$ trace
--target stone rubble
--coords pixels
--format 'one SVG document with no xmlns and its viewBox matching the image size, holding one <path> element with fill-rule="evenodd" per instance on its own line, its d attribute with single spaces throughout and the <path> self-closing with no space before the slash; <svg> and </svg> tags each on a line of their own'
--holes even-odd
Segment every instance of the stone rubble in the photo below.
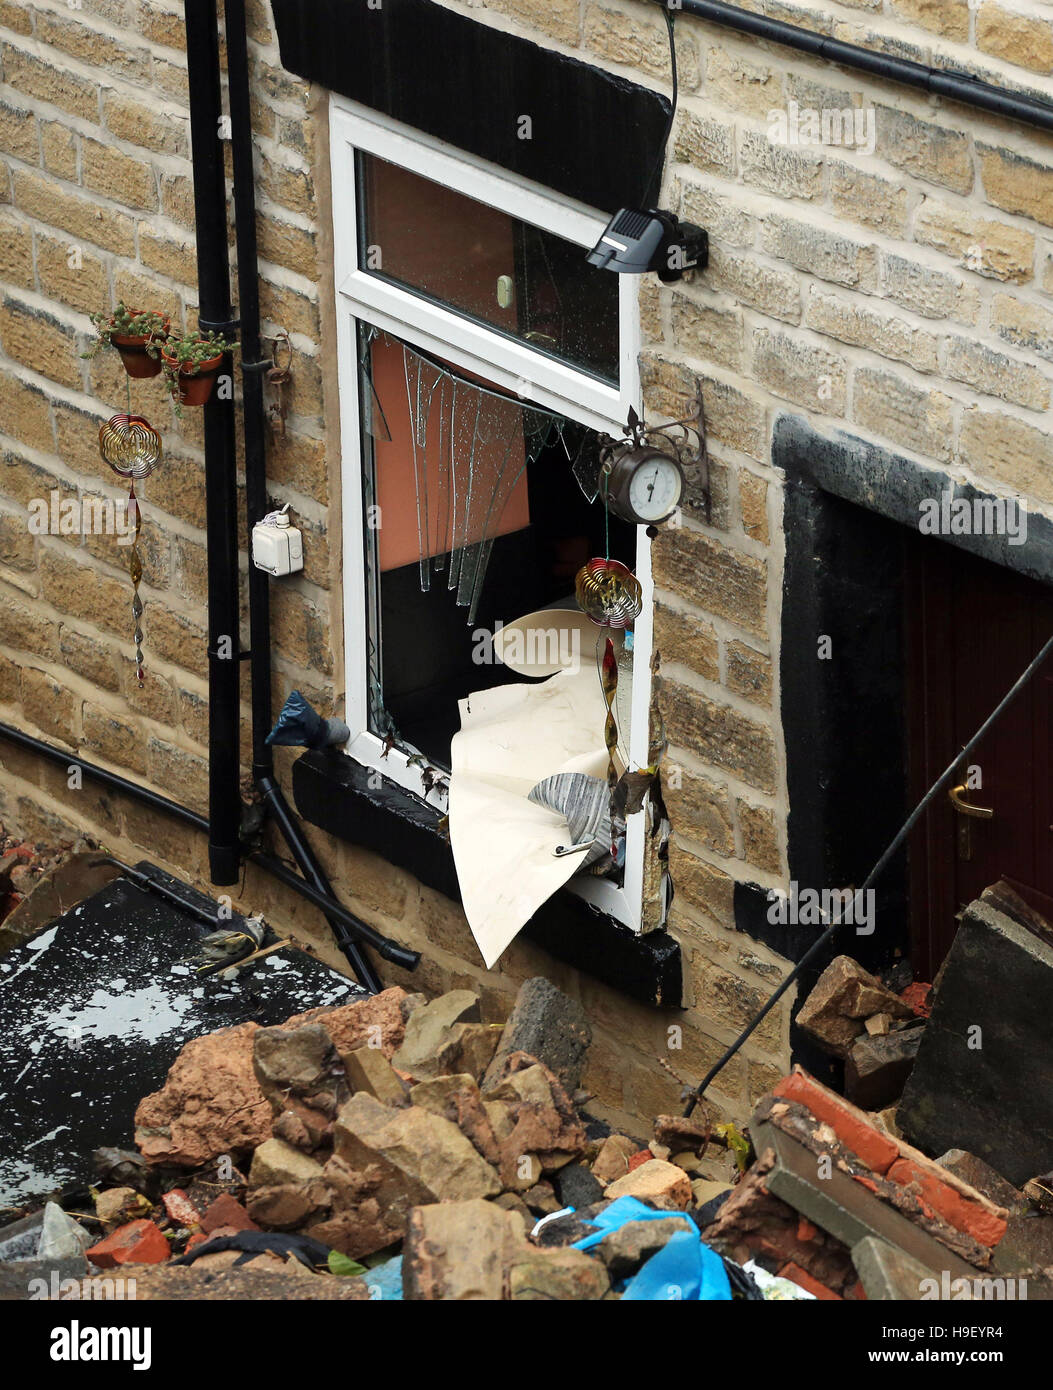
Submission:
<svg viewBox="0 0 1053 1390">
<path fill-rule="evenodd" d="M 150 1296 L 156 1298 L 170 1272 L 174 1298 L 191 1298 L 204 1270 L 217 1280 L 271 1277 L 294 1298 L 312 1286 L 361 1289 L 399 1253 L 402 1296 L 408 1300 L 610 1301 L 679 1232 L 698 1234 L 754 1298 L 762 1296 L 739 1266 L 749 1260 L 824 1300 L 903 1297 L 932 1269 L 949 1265 L 953 1272 L 1028 1271 L 1041 1288 L 1053 1259 L 1053 1217 L 976 1155 L 958 1150 L 930 1159 L 900 1136 L 894 1106 L 869 1114 L 797 1068 L 758 1103 L 746 1133 L 708 1119 L 703 1105 L 690 1117 L 659 1115 L 650 1142 L 615 1132 L 588 1111 L 588 1095 L 578 1090 L 590 1032 L 583 1013 L 546 982 L 527 981 L 505 1029 L 482 1023 L 478 997 L 461 989 L 431 1000 L 396 989 L 334 1009 L 310 1011 L 269 1029 L 248 1024 L 187 1042 L 161 1089 L 139 1103 L 136 1139 L 147 1165 L 144 1192 L 122 1183 L 97 1192 L 97 1237 L 87 1256 L 100 1269 L 127 1263 L 155 1267 Z M 923 1029 L 919 1009 L 843 956 L 827 968 L 805 1006 L 810 1030 L 851 1067 L 855 1053 Z M 572 1244 L 595 1229 L 592 1221 L 621 1197 L 666 1214 L 649 1221 L 629 1220 L 584 1251 Z M 362 1275 L 330 1275 L 318 1251 L 366 1266 Z M 1040 1177 L 1031 1194 L 1047 1195 Z M 825 1161 L 831 1182 L 816 1176 Z"/>
</svg>

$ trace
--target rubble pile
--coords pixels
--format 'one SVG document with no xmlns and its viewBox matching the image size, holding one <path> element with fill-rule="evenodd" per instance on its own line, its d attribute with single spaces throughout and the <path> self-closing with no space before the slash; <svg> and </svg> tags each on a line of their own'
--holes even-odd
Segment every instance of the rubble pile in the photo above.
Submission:
<svg viewBox="0 0 1053 1390">
<path fill-rule="evenodd" d="M 102 1150 L 93 1216 L 77 1213 L 92 1234 L 65 1254 L 86 1273 L 132 1271 L 144 1297 L 580 1300 L 817 1298 L 831 1300 L 1053 1296 L 1053 1150 L 1042 1098 L 1018 1103 L 1009 1077 L 1002 1102 L 1037 1120 L 1012 1169 L 988 1159 L 1005 1134 L 967 1145 L 982 1096 L 988 1125 L 1000 1125 L 981 1066 L 967 1085 L 956 1130 L 952 1086 L 932 1103 L 928 1050 L 943 1059 L 958 1028 L 960 952 L 1033 972 L 1053 963 L 1052 941 L 1005 914 L 1005 898 L 973 906 L 935 988 L 896 975 L 880 980 L 843 955 L 830 963 L 801 1009 L 798 1021 L 811 1037 L 845 1064 L 846 1098 L 797 1068 L 759 1101 L 746 1131 L 707 1119 L 704 1101 L 693 1118 L 658 1116 L 649 1139 L 617 1132 L 593 1113 L 581 1083 L 592 1034 L 582 1009 L 543 978 L 527 981 L 505 1025 L 483 1022 L 478 995 L 460 988 L 432 1000 L 400 990 L 295 1015 L 276 1028 L 243 1023 L 187 1042 L 159 1090 L 141 1100 L 136 1113 L 136 1154 Z M 915 1115 L 957 1140 L 943 1151 L 919 1137 Z M 0 1229 L 0 1297 L 7 1272 Z"/>
<path fill-rule="evenodd" d="M 52 844 L 36 842 L 9 833 L 0 822 L 0 951 L 19 938 L 17 934 L 5 933 L 3 923 L 13 913 L 44 877 L 69 856 L 75 847 L 70 843 Z"/>
<path fill-rule="evenodd" d="M 898 995 L 847 955 L 834 958 L 798 1012 L 797 1025 L 828 1054 L 844 1061 L 845 1094 L 859 1105 L 872 1110 L 884 1109 L 899 1097 L 916 1058 L 928 1013 L 929 985 L 912 983 Z"/>
</svg>

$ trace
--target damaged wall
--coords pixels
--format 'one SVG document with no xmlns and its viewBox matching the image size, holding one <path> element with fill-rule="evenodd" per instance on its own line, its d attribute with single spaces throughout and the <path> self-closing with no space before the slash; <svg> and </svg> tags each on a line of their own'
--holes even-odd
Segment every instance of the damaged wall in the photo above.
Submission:
<svg viewBox="0 0 1053 1390">
<path fill-rule="evenodd" d="M 426 954 L 414 978 L 385 967 L 384 980 L 424 989 L 481 988 L 489 1018 L 505 1014 L 519 980 L 543 972 L 585 1005 L 597 1029 L 586 1080 L 615 1115 L 672 1111 L 679 1087 L 660 1062 L 696 1082 L 781 977 L 780 958 L 734 930 L 734 883 L 785 884 L 787 796 L 778 695 L 782 486 L 768 454 L 773 419 L 787 408 L 936 463 L 997 493 L 1021 490 L 1035 509 L 1051 510 L 1048 360 L 1053 356 L 1053 151 L 1050 138 L 677 16 L 682 104 L 662 200 L 710 229 L 711 269 L 689 286 L 642 285 L 643 373 L 651 412 L 683 415 L 698 375 L 704 379 L 713 451 L 714 517 L 664 531 L 655 547 L 657 643 L 664 657 L 658 698 L 671 740 L 665 790 L 675 829 L 673 929 L 685 947 L 688 1013 L 646 1010 L 520 941 L 486 974 L 459 908 L 401 871 L 313 832 L 338 893 L 367 920 Z M 23 6 L 0 0 L 3 77 L 0 111 L 0 279 L 0 716 L 200 808 L 204 805 L 206 718 L 202 453 L 199 416 L 171 417 L 160 390 L 139 386 L 133 398 L 164 432 L 168 460 L 143 488 L 147 687 L 132 680 L 128 583 L 108 536 L 29 535 L 26 504 L 51 492 L 119 495 L 102 475 L 95 439 L 99 421 L 125 404 L 123 370 L 112 352 L 83 363 L 91 311 L 121 297 L 192 317 L 196 299 L 182 6 L 143 0 L 43 0 Z M 269 448 L 269 479 L 305 527 L 305 573 L 273 589 L 277 697 L 297 684 L 324 712 L 341 698 L 339 554 L 339 491 L 325 147 L 325 96 L 281 71 L 267 0 L 248 4 L 254 79 L 264 332 L 288 329 L 295 351 L 286 435 Z M 779 16 L 863 45 L 982 72 L 993 81 L 1051 91 L 1053 28 L 1034 4 L 847 0 L 821 10 L 781 3 Z M 646 0 L 450 0 L 450 8 L 669 92 L 663 17 Z M 92 830 L 121 855 L 146 854 L 205 884 L 204 840 L 114 797 L 69 790 L 64 776 L 1 744 L 0 813 L 32 835 L 67 825 Z M 875 151 L 770 144 L 768 112 L 798 107 L 874 110 Z M 783 1007 L 723 1074 L 713 1098 L 740 1118 L 784 1069 L 789 1020 Z M 321 942 L 320 917 L 249 868 L 242 902 Z M 682 1050 L 669 1050 L 672 1023 L 683 1027 Z"/>
</svg>

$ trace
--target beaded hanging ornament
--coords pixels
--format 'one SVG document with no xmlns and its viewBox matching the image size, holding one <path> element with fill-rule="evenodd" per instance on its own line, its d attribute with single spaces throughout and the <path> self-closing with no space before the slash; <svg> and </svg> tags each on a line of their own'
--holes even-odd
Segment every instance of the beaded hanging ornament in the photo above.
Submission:
<svg viewBox="0 0 1053 1390">
<path fill-rule="evenodd" d="M 139 588 L 142 575 L 142 563 L 138 548 L 142 517 L 134 483 L 149 476 L 162 458 L 162 443 L 160 434 L 142 417 L 128 413 L 114 415 L 100 427 L 99 444 L 101 457 L 116 474 L 129 480 L 128 515 L 129 525 L 134 528 L 133 539 L 129 554 L 128 567 L 133 589 L 132 611 L 134 622 L 133 638 L 135 645 L 136 677 L 140 688 L 144 686 L 142 614 L 144 610 Z"/>
</svg>

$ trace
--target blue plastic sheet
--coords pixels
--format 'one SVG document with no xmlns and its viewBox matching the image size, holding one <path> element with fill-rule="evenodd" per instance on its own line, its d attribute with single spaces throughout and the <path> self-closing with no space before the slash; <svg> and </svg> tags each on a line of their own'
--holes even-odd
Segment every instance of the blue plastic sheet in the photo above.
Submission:
<svg viewBox="0 0 1053 1390">
<path fill-rule="evenodd" d="M 649 1259 L 626 1285 L 622 1294 L 623 1301 L 725 1301 L 732 1299 L 730 1285 L 721 1257 L 703 1243 L 696 1228 L 693 1235 L 686 1230 L 675 1234 L 667 1241 L 664 1247 Z"/>
<path fill-rule="evenodd" d="M 728 1301 L 732 1298 L 730 1285 L 721 1257 L 703 1242 L 695 1223 L 684 1213 L 653 1209 L 634 1197 L 626 1196 L 617 1199 L 607 1208 L 588 1220 L 599 1229 L 573 1243 L 575 1248 L 588 1251 L 613 1231 L 630 1222 L 681 1218 L 685 1228 L 675 1233 L 662 1249 L 649 1259 L 624 1287 L 622 1298 L 634 1301 Z"/>
<path fill-rule="evenodd" d="M 369 1269 L 363 1277 L 368 1287 L 371 1301 L 403 1301 L 402 1272 L 402 1256 L 399 1255 Z"/>
</svg>

